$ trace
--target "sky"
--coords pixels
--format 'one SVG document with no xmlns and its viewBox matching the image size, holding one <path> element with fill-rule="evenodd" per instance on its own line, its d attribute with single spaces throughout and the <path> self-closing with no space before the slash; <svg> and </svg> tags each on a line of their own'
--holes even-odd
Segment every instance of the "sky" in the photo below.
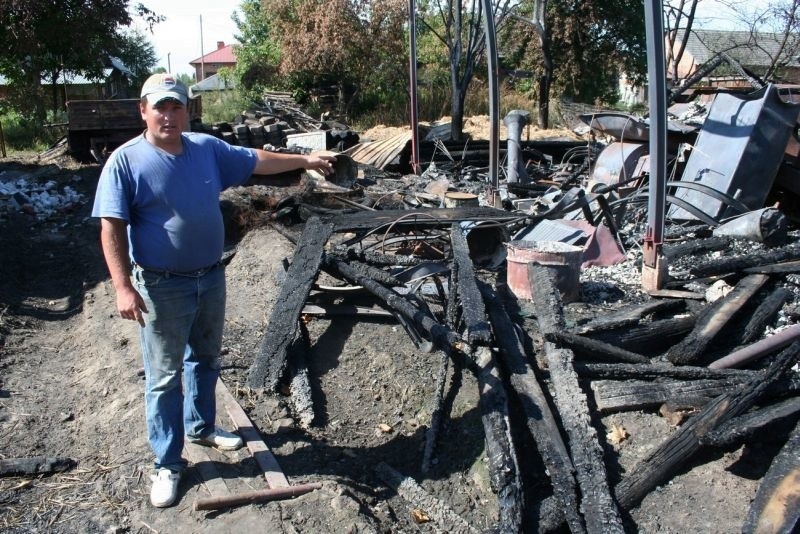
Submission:
<svg viewBox="0 0 800 534">
<path fill-rule="evenodd" d="M 154 45 L 157 61 L 156 67 L 163 67 L 175 74 L 185 73 L 190 75 L 194 72 L 189 62 L 215 50 L 218 41 L 224 41 L 226 45 L 237 42 L 233 37 L 237 30 L 235 24 L 231 19 L 231 14 L 239 9 L 240 2 L 236 0 L 172 0 L 168 2 L 151 0 L 132 0 L 131 5 L 141 3 L 153 11 L 166 17 L 165 21 L 156 25 L 151 35 L 145 25 L 140 23 L 135 26 L 143 31 Z M 201 46 L 201 15 L 202 17 L 202 49 Z"/>
</svg>

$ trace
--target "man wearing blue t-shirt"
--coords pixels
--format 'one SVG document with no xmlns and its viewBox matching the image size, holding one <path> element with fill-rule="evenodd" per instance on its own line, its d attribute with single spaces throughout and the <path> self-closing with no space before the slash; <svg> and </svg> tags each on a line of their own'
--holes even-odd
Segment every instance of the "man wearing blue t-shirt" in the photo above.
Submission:
<svg viewBox="0 0 800 534">
<path fill-rule="evenodd" d="M 188 463 L 181 457 L 184 439 L 230 451 L 242 447 L 241 437 L 216 427 L 215 387 L 219 374 L 225 303 L 224 267 L 220 263 L 224 241 L 224 226 L 218 198 L 223 189 L 244 184 L 252 174 L 275 174 L 300 168 L 330 173 L 335 158 L 328 156 L 282 154 L 235 146 L 204 134 L 186 133 L 188 90 L 169 73 L 151 75 L 141 90 L 140 113 L 147 127 L 143 134 L 115 149 L 101 173 L 92 215 L 101 219 L 101 243 L 117 297 L 117 309 L 122 318 L 138 321 L 145 374 L 145 408 L 149 441 L 156 458 L 150 500 L 155 507 L 167 507 L 175 502 L 180 474 Z"/>
</svg>

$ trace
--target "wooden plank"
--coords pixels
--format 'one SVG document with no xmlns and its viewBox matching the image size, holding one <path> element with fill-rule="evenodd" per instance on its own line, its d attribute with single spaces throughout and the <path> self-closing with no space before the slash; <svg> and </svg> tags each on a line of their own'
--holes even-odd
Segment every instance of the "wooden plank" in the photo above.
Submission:
<svg viewBox="0 0 800 534">
<path fill-rule="evenodd" d="M 184 453 L 192 464 L 206 490 L 213 496 L 218 497 L 230 495 L 230 490 L 211 459 L 208 454 L 204 446 L 185 441 L 184 446 Z"/>
<path fill-rule="evenodd" d="M 650 381 L 630 380 L 626 381 L 604 380 L 592 381 L 591 386 L 598 410 L 604 413 L 616 411 L 633 410 L 656 406 L 674 398 L 686 397 L 691 398 L 704 397 L 711 398 L 729 392 L 747 382 L 744 378 L 736 378 L 732 377 L 718 380 L 699 380 L 681 381 L 671 380 L 654 382 Z"/>
<path fill-rule="evenodd" d="M 756 379 L 734 392 L 721 395 L 713 400 L 698 414 L 691 418 L 644 459 L 632 469 L 629 475 L 622 479 L 615 489 L 618 503 L 624 509 L 630 509 L 638 504 L 642 498 L 659 485 L 665 482 L 685 464 L 701 447 L 700 441 L 703 436 L 733 418 L 747 411 L 764 393 L 771 384 L 785 375 L 797 361 L 800 353 L 800 342 L 796 342 L 788 348 L 773 362 L 763 378 Z"/>
<path fill-rule="evenodd" d="M 701 314 L 692 332 L 678 344 L 670 348 L 666 356 L 671 363 L 683 365 L 693 363 L 700 359 L 708 346 L 735 315 L 760 289 L 769 279 L 768 275 L 752 274 L 742 279 L 729 294 L 713 304 Z"/>
<path fill-rule="evenodd" d="M 324 254 L 324 248 L 333 230 L 333 224 L 321 222 L 317 217 L 312 217 L 306 224 L 279 295 L 274 306 L 258 352 L 255 357 L 249 372 L 248 382 L 251 387 L 258 388 L 263 387 L 270 391 L 275 390 L 286 368 L 288 351 L 297 331 L 299 317 L 314 281 L 317 278 Z"/>
<path fill-rule="evenodd" d="M 594 533 L 624 532 L 618 508 L 611 494 L 602 451 L 595 428 L 591 425 L 591 417 L 586 396 L 581 388 L 573 364 L 574 356 L 571 350 L 557 348 L 552 342 L 545 342 L 544 348 L 554 392 L 554 397 L 564 429 L 569 439 L 568 443 L 582 497 L 581 508 L 584 514 L 587 532 Z M 551 272 L 541 265 L 529 265 L 528 274 L 540 331 L 545 337 L 565 329 L 561 299 Z"/>
<path fill-rule="evenodd" d="M 670 300 L 658 300 L 642 304 L 637 304 L 624 307 L 601 315 L 588 322 L 576 327 L 572 332 L 576 334 L 583 335 L 596 332 L 605 331 L 637 324 L 642 318 L 650 314 L 668 311 L 675 311 L 685 306 L 685 302 L 681 299 L 672 299 Z"/>
<path fill-rule="evenodd" d="M 476 282 L 474 267 L 472 260 L 469 255 L 469 248 L 465 237 L 459 224 L 452 224 L 451 229 L 451 246 L 453 258 L 453 267 L 457 272 L 457 289 L 462 311 L 462 316 L 467 332 L 467 339 L 470 344 L 479 343 L 485 345 L 489 343 L 491 335 L 485 312 L 484 304 Z"/>
<path fill-rule="evenodd" d="M 217 382 L 216 391 L 217 399 L 225 408 L 234 425 L 238 431 L 248 449 L 262 470 L 266 481 L 270 488 L 286 487 L 290 485 L 282 471 L 277 461 L 244 411 L 220 378 Z"/>
</svg>

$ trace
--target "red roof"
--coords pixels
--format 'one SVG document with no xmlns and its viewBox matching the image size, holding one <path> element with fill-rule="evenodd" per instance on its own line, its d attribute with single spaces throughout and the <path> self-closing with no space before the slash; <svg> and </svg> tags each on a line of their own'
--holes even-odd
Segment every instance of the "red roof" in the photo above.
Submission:
<svg viewBox="0 0 800 534">
<path fill-rule="evenodd" d="M 235 51 L 235 47 L 238 45 L 229 44 L 221 47 L 188 63 L 192 65 L 203 63 L 226 64 L 236 64 Z"/>
</svg>

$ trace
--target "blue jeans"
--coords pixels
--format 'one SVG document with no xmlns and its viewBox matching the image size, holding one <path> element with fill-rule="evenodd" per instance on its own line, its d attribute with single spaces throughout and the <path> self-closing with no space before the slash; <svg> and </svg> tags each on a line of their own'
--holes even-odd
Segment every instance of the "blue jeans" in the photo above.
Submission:
<svg viewBox="0 0 800 534">
<path fill-rule="evenodd" d="M 145 408 L 149 442 L 155 457 L 155 469 L 166 467 L 178 472 L 187 466 L 187 462 L 181 457 L 185 435 L 192 437 L 203 437 L 213 432 L 216 415 L 215 388 L 219 373 L 225 305 L 225 275 L 223 266 L 216 266 L 206 272 L 187 275 L 149 271 L 134 265 L 133 281 L 149 311 L 144 315 L 145 326 L 139 329 L 145 374 Z"/>
</svg>

